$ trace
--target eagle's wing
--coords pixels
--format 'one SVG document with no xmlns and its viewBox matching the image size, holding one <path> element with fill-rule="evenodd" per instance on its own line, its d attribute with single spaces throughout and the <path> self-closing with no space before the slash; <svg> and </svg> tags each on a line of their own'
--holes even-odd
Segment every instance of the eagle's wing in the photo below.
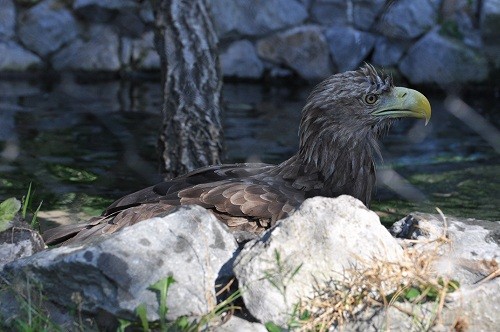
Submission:
<svg viewBox="0 0 500 332">
<path fill-rule="evenodd" d="M 304 200 L 304 193 L 293 187 L 292 183 L 282 179 L 264 175 L 272 166 L 263 164 L 253 165 L 243 164 L 206 167 L 182 176 L 139 191 L 126 196 L 113 203 L 100 218 L 94 218 L 87 224 L 63 226 L 48 231 L 43 235 L 48 245 L 71 239 L 67 242 L 84 242 L 100 234 L 113 233 L 120 229 L 151 217 L 168 214 L 178 205 L 196 204 L 213 211 L 217 217 L 229 226 L 239 230 L 253 231 L 262 230 L 269 227 L 277 220 L 287 215 Z"/>
</svg>

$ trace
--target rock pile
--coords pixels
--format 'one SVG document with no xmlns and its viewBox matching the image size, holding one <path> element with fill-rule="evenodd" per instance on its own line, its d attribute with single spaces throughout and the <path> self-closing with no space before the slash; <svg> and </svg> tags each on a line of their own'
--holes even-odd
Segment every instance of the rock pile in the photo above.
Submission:
<svg viewBox="0 0 500 332">
<path fill-rule="evenodd" d="M 244 79 L 257 79 L 265 77 L 297 75 L 308 80 L 322 79 L 335 72 L 355 69 L 364 61 L 383 67 L 397 70 L 412 83 L 435 83 L 443 85 L 486 80 L 500 65 L 498 31 L 500 19 L 500 4 L 498 0 L 470 1 L 430 0 L 371 1 L 359 0 L 271 0 L 250 2 L 246 0 L 209 0 L 220 41 L 220 57 L 224 75 Z M 154 19 L 150 1 L 82 0 L 50 0 L 32 1 L 0 0 L 0 71 L 27 71 L 46 69 L 62 71 L 96 71 L 127 72 L 159 69 L 160 65 L 153 43 Z"/>
<path fill-rule="evenodd" d="M 214 312 L 218 300 L 216 290 L 234 275 L 246 310 L 242 318 L 234 317 L 212 328 L 221 331 L 230 331 L 236 326 L 252 331 L 265 331 L 265 322 L 286 328 L 307 323 L 329 311 L 341 314 L 333 321 L 347 331 L 356 330 L 376 331 L 385 328 L 410 331 L 424 326 L 447 330 L 465 325 L 472 330 L 496 330 L 500 324 L 498 313 L 500 302 L 500 223 L 448 218 L 437 215 L 415 213 L 398 222 L 388 231 L 380 223 L 376 214 L 352 197 L 341 196 L 335 199 L 318 197 L 306 200 L 298 210 L 259 238 L 246 243 L 243 248 L 238 248 L 232 234 L 207 211 L 198 206 L 186 206 L 165 217 L 150 219 L 85 245 L 73 245 L 49 249 L 22 258 L 11 257 L 1 272 L 2 280 L 11 286 L 2 288 L 0 314 L 8 325 L 19 313 L 19 307 L 12 305 L 13 291 L 27 280 L 41 287 L 53 317 L 59 317 L 59 324 L 72 324 L 70 315 L 61 315 L 61 308 L 77 308 L 85 314 L 94 317 L 104 314 L 120 319 L 135 320 L 138 306 L 145 306 L 148 320 L 159 319 L 158 293 L 150 286 L 170 276 L 176 281 L 168 289 L 166 318 L 172 320 L 187 317 L 188 321 L 198 321 Z M 320 303 L 333 303 L 337 309 L 321 309 Z M 420 292 L 418 301 L 411 297 L 409 290 Z M 388 296 L 393 296 L 394 305 L 382 302 Z"/>
</svg>

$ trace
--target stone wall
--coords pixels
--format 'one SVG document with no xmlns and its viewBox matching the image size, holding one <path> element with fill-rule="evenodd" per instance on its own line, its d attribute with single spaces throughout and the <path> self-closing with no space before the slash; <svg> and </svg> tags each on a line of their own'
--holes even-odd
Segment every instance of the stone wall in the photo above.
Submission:
<svg viewBox="0 0 500 332">
<path fill-rule="evenodd" d="M 412 83 L 436 83 L 442 85 L 453 83 L 480 82 L 492 77 L 500 67 L 500 0 L 292 0 L 211 0 L 213 16 L 220 39 L 220 59 L 225 76 L 243 79 L 258 79 L 268 77 L 287 77 L 296 75 L 309 80 L 321 79 L 335 72 L 357 68 L 364 60 L 381 67 L 397 70 Z M 153 15 L 149 1 L 115 0 L 0 0 L 0 72 L 21 72 L 52 69 L 58 71 L 117 71 L 126 72 L 155 70 L 159 69 L 159 60 L 153 45 Z"/>
</svg>

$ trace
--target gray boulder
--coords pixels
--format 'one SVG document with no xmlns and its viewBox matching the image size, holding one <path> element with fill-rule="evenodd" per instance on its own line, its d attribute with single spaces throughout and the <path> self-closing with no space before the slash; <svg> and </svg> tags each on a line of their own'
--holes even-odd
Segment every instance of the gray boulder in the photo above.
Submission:
<svg viewBox="0 0 500 332">
<path fill-rule="evenodd" d="M 482 0 L 482 6 L 480 18 L 481 30 L 484 38 L 488 38 L 492 37 L 498 41 L 500 39 L 499 35 L 500 25 L 500 0 Z"/>
<path fill-rule="evenodd" d="M 111 27 L 103 25 L 93 25 L 89 28 L 88 35 L 81 39 L 79 38 L 74 40 L 68 45 L 55 53 L 52 59 L 52 64 L 55 69 L 60 70 L 106 71 L 115 71 L 120 69 L 119 44 L 119 38 Z"/>
<path fill-rule="evenodd" d="M 404 247 L 410 247 L 422 256 L 433 255 L 433 270 L 437 276 L 460 281 L 459 289 L 447 294 L 442 308 L 439 310 L 437 301 L 429 301 L 413 304 L 409 302 L 397 303 L 397 307 L 392 305 L 384 308 L 369 307 L 342 327 L 342 331 L 378 331 L 382 330 L 401 331 L 421 331 L 425 325 L 429 331 L 448 331 L 455 330 L 478 331 L 496 331 L 500 325 L 500 280 L 499 276 L 500 250 L 500 222 L 495 222 L 447 217 L 445 222 L 441 216 L 423 213 L 414 213 L 395 223 L 390 230 Z"/>
<path fill-rule="evenodd" d="M 15 35 L 15 31 L 16 19 L 16 9 L 13 0 L 0 0 L 0 40 L 6 40 Z"/>
<path fill-rule="evenodd" d="M 303 5 L 295 0 L 273 0 L 259 1 L 237 0 L 211 0 L 212 11 L 212 15 L 216 29 L 220 38 L 224 38 L 230 36 L 254 36 L 263 35 L 273 31 L 278 30 L 299 24 L 307 18 L 307 12 Z"/>
<path fill-rule="evenodd" d="M 376 37 L 370 33 L 359 31 L 350 27 L 334 27 L 327 30 L 325 33 L 326 38 L 328 42 L 333 59 L 340 72 L 357 69 L 362 62 L 372 50 L 376 40 Z"/>
<path fill-rule="evenodd" d="M 107 22 L 115 17 L 120 10 L 133 8 L 137 8 L 139 4 L 137 1 L 131 0 L 75 0 L 73 3 L 73 8 L 76 14 L 81 17 L 88 21 L 93 22 Z"/>
<path fill-rule="evenodd" d="M 78 35 L 79 29 L 76 21 L 69 10 L 58 0 L 47 0 L 39 3 L 21 14 L 19 18 L 19 24 L 18 35 L 23 44 L 32 51 L 44 57 L 57 50 L 66 43 L 72 40 Z"/>
<path fill-rule="evenodd" d="M 268 331 L 265 326 L 259 323 L 254 323 L 235 316 L 231 316 L 227 322 L 220 326 L 214 328 L 213 331 L 216 332 L 232 332 L 236 331 L 241 332 L 266 332 Z"/>
<path fill-rule="evenodd" d="M 500 324 L 500 317 L 498 313 L 500 309 L 500 277 L 490 281 L 476 285 L 468 285 L 462 286 L 456 291 L 447 295 L 443 308 L 438 310 L 438 304 L 433 301 L 415 304 L 407 303 L 397 303 L 397 307 L 391 306 L 384 308 L 370 307 L 365 310 L 353 320 L 348 321 L 339 328 L 340 331 L 351 332 L 406 331 L 417 332 L 422 330 L 439 332 L 444 331 L 497 331 Z"/>
<path fill-rule="evenodd" d="M 495 66 L 496 68 L 500 68 L 500 29 L 500 0 L 484 0 L 482 3 L 482 8 L 480 18 L 480 25 L 482 38 L 485 46 L 484 50 L 490 60 Z"/>
<path fill-rule="evenodd" d="M 402 74 L 415 84 L 422 83 L 435 83 L 443 85 L 485 80 L 488 76 L 488 65 L 486 59 L 482 55 L 467 47 L 458 40 L 441 35 L 436 28 L 416 43 L 408 50 L 407 54 L 401 61 L 399 67 Z"/>
<path fill-rule="evenodd" d="M 414 213 L 395 223 L 390 230 L 393 235 L 399 238 L 413 240 L 420 240 L 420 243 L 409 242 L 402 240 L 403 246 L 410 246 L 422 252 L 435 251 L 439 258 L 435 260 L 434 265 L 440 276 L 456 280 L 463 284 L 475 284 L 494 272 L 500 265 L 500 222 L 483 221 L 472 219 L 463 219 L 448 217 L 444 220 L 442 216 L 422 213 Z M 437 239 L 445 237 L 448 242 L 444 244 Z"/>
<path fill-rule="evenodd" d="M 4 265 L 20 258 L 30 256 L 45 249 L 44 241 L 39 233 L 29 228 L 29 227 L 25 222 L 21 222 L 18 217 L 13 223 L 12 227 L 0 233 L 0 271 Z"/>
<path fill-rule="evenodd" d="M 264 70 L 264 66 L 262 62 L 258 57 L 254 46 L 249 40 L 241 40 L 233 43 L 224 51 L 220 55 L 220 59 L 223 75 L 228 76 L 242 78 L 260 78 L 262 75 Z"/>
<path fill-rule="evenodd" d="M 374 46 L 374 50 L 371 61 L 374 65 L 381 66 L 381 67 L 396 66 L 399 62 L 407 48 L 409 47 L 409 43 L 403 41 L 395 40 L 390 39 L 380 35 L 376 41 Z"/>
<path fill-rule="evenodd" d="M 317 197 L 306 200 L 296 212 L 258 239 L 247 243 L 235 262 L 234 271 L 238 281 L 246 307 L 252 315 L 262 322 L 272 321 L 284 327 L 290 318 L 293 308 L 300 300 L 312 295 L 316 286 L 331 282 L 348 280 L 354 271 L 371 265 L 374 259 L 378 261 L 397 262 L 404 260 L 402 248 L 381 224 L 377 215 L 368 209 L 358 200 L 349 196 L 341 196 L 336 199 Z"/>
<path fill-rule="evenodd" d="M 141 38 L 137 39 L 133 39 L 131 42 L 131 62 L 135 69 L 144 70 L 155 70 L 160 69 L 160 59 L 155 47 L 154 42 L 154 33 L 151 31 L 147 31 L 149 32 L 144 33 Z M 122 42 L 122 51 L 124 48 Z"/>
<path fill-rule="evenodd" d="M 257 42 L 257 51 L 259 56 L 273 63 L 288 66 L 305 79 L 318 79 L 328 77 L 332 72 L 332 66 L 328 50 L 328 45 L 320 27 L 316 26 L 301 26 L 262 39 Z"/>
<path fill-rule="evenodd" d="M 19 72 L 28 70 L 29 69 L 36 69 L 41 68 L 43 64 L 40 58 L 36 55 L 20 46 L 20 45 L 12 41 L 4 42 L 0 42 L 0 72 L 3 71 Z"/>
<path fill-rule="evenodd" d="M 162 218 L 153 218 L 128 227 L 117 233 L 99 238 L 90 244 L 66 246 L 48 250 L 16 261 L 5 266 L 2 273 L 13 280 L 26 280 L 26 276 L 41 285 L 47 298 L 62 305 L 72 307 L 77 296 L 83 312 L 94 313 L 104 310 L 118 317 L 129 319 L 135 319 L 135 309 L 143 303 L 146 307 L 149 320 L 158 319 L 158 295 L 148 287 L 170 275 L 177 281 L 169 287 L 167 299 L 168 314 L 167 319 L 172 320 L 180 316 L 197 316 L 205 314 L 211 310 L 216 303 L 214 286 L 220 270 L 232 257 L 237 247 L 237 243 L 227 229 L 209 211 L 197 206 L 186 206 L 178 209 L 178 211 Z"/>
<path fill-rule="evenodd" d="M 373 24 L 376 18 L 379 14 L 384 5 L 385 1 L 383 0 L 376 0 L 372 1 L 358 0 L 347 1 L 343 0 L 317 0 L 312 4 L 311 13 L 313 20 L 324 25 L 345 26 L 350 26 L 354 25 L 357 28 L 365 30 L 369 29 Z"/>
<path fill-rule="evenodd" d="M 393 1 L 378 22 L 377 29 L 380 33 L 391 38 L 408 39 L 412 39 L 422 35 L 436 25 L 438 16 L 439 0 L 418 0 L 420 1 L 409 0 Z"/>
</svg>

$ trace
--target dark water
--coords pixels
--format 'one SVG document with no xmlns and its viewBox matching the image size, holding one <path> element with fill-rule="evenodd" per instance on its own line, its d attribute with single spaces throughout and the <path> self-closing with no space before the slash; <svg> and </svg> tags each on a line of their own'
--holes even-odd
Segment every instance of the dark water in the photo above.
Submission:
<svg viewBox="0 0 500 332">
<path fill-rule="evenodd" d="M 159 181 L 157 170 L 156 141 L 160 123 L 161 94 L 159 81 L 103 81 L 90 83 L 72 76 L 65 76 L 55 81 L 44 81 L 37 79 L 0 80 L 0 201 L 10 196 L 23 197 L 31 181 L 35 187 L 34 203 L 43 201 L 42 210 L 62 209 L 67 211 L 97 214 L 114 199 Z M 445 214 L 491 220 L 500 220 L 500 189 L 499 184 L 500 156 L 491 139 L 499 138 L 495 128 L 474 128 L 477 119 L 462 121 L 447 111 L 444 102 L 447 96 L 443 93 L 424 91 L 433 106 L 433 116 L 429 125 L 425 128 L 422 121 L 404 120 L 395 125 L 382 144 L 384 162 L 379 164 L 379 184 L 372 207 L 388 222 L 394 221 L 412 210 L 436 212 L 434 207 L 439 207 Z M 224 85 L 225 114 L 226 162 L 261 161 L 276 163 L 292 155 L 297 148 L 297 131 L 301 109 L 311 87 L 291 87 L 228 83 Z M 481 89 L 480 93 L 469 93 L 463 98 L 487 124 L 499 128 L 500 122 L 497 91 Z"/>
</svg>

